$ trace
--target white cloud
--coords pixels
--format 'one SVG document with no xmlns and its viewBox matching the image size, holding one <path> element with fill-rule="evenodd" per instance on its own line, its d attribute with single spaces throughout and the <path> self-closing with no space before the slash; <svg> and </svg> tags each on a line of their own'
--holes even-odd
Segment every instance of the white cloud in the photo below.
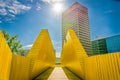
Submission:
<svg viewBox="0 0 120 80">
<path fill-rule="evenodd" d="M 3 22 L 1 21 L 0 21 L 1 24 Z"/>
<path fill-rule="evenodd" d="M 33 2 L 33 0 L 30 0 L 30 2 Z"/>
<path fill-rule="evenodd" d="M 8 16 L 15 17 L 15 15 L 13 14 L 8 14 L 10 15 Z"/>
<path fill-rule="evenodd" d="M 0 7 L 5 7 L 6 4 L 4 2 L 0 1 Z"/>
<path fill-rule="evenodd" d="M 8 5 L 6 6 L 9 10 L 10 12 L 14 14 L 18 14 L 22 12 L 23 11 L 27 11 L 31 9 L 31 7 L 29 6 L 24 5 L 17 1 L 14 1 L 12 5 Z"/>
<path fill-rule="evenodd" d="M 56 57 L 60 57 L 61 51 L 61 47 L 62 49 L 61 44 L 62 44 L 61 41 L 52 40 L 53 45 L 55 50 L 56 50 Z"/>
<path fill-rule="evenodd" d="M 56 52 L 56 57 L 60 57 L 61 56 L 61 52 Z"/>
<path fill-rule="evenodd" d="M 27 11 L 31 9 L 31 6 L 30 6 L 23 4 L 16 0 L 1 0 L 0 3 L 0 18 L 1 16 L 4 18 L 0 19 L 0 21 L 4 22 L 9 21 L 14 19 L 16 15 Z"/>
<path fill-rule="evenodd" d="M 66 0 L 64 0 L 42 0 L 43 2 L 51 4 L 51 3 L 62 2 Z"/>
<path fill-rule="evenodd" d="M 53 45 L 57 45 L 61 44 L 61 41 L 52 40 Z"/>
<path fill-rule="evenodd" d="M 25 46 L 22 47 L 25 49 L 30 49 L 33 45 L 34 44 L 29 44 Z"/>
<path fill-rule="evenodd" d="M 2 8 L 4 9 L 0 9 L 0 14 L 3 15 L 7 15 L 7 13 L 6 9 Z"/>
<path fill-rule="evenodd" d="M 41 6 L 40 3 L 36 3 L 36 9 L 37 11 L 41 10 Z"/>
<path fill-rule="evenodd" d="M 111 13 L 115 11 L 112 10 L 108 10 L 104 11 L 104 13 Z"/>
</svg>

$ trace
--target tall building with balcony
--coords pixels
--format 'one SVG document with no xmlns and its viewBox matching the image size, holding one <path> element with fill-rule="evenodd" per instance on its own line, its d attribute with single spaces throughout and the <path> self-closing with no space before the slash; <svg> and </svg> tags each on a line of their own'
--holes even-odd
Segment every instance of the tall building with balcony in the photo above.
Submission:
<svg viewBox="0 0 120 80">
<path fill-rule="evenodd" d="M 83 6 L 77 2 L 74 3 L 74 4 L 65 11 L 63 12 L 62 17 L 62 45 L 63 45 L 65 41 L 65 37 L 68 29 L 73 29 L 78 37 L 83 46 L 87 53 L 87 54 L 91 55 L 92 53 L 92 48 L 90 38 L 89 21 L 88 23 L 88 12 L 87 8 Z"/>
</svg>

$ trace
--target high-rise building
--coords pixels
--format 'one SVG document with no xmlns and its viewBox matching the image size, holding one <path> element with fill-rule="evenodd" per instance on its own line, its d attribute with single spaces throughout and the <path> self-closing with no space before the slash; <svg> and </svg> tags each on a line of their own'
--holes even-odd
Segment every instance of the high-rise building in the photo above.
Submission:
<svg viewBox="0 0 120 80">
<path fill-rule="evenodd" d="M 73 29 L 78 37 L 83 46 L 87 53 L 88 54 L 90 54 L 91 56 L 92 52 L 92 48 L 90 38 L 89 21 L 88 23 L 88 12 L 87 8 L 83 6 L 77 2 L 74 3 L 74 4 L 65 11 L 63 12 L 62 17 L 62 45 L 63 45 L 65 41 L 65 37 L 68 29 Z"/>
</svg>

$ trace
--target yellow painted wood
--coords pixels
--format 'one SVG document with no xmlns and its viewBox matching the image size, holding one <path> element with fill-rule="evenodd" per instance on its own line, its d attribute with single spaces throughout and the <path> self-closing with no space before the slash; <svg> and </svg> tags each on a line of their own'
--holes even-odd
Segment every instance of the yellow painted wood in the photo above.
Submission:
<svg viewBox="0 0 120 80">
<path fill-rule="evenodd" d="M 52 44 L 48 31 L 48 30 L 45 29 L 41 31 L 39 35 L 31 49 L 28 54 L 27 57 L 31 59 L 31 65 L 30 69 L 31 75 L 31 79 L 35 77 L 41 73 L 42 72 L 49 67 L 53 67 L 55 64 L 55 51 Z"/>
<path fill-rule="evenodd" d="M 12 57 L 12 53 L 7 43 L 6 44 L 6 40 L 5 40 L 3 35 L 1 31 L 0 32 L 0 80 L 9 80 L 9 77 L 11 65 Z"/>
<path fill-rule="evenodd" d="M 0 31 L 0 80 L 30 80 L 41 73 L 42 72 L 46 69 L 50 67 L 54 67 L 55 63 L 55 51 L 52 44 L 49 34 L 47 30 L 42 30 L 40 34 L 34 44 L 32 48 L 28 54 L 27 57 L 24 57 L 16 55 L 12 55 L 12 53 L 5 40 L 4 37 Z"/>
<path fill-rule="evenodd" d="M 68 31 L 64 45 L 62 50 L 61 57 L 61 62 L 63 67 L 65 67 L 69 68 L 69 69 L 80 77 L 84 79 L 85 80 L 120 80 L 120 52 L 113 53 L 109 54 L 100 55 L 88 57 L 84 49 L 78 39 L 73 30 L 68 30 Z"/>
<path fill-rule="evenodd" d="M 61 62 L 63 67 L 67 67 L 68 68 L 73 72 L 75 73 L 80 77 L 84 78 L 84 60 L 87 56 L 88 57 L 83 47 L 82 46 L 82 45 L 79 41 L 79 40 L 75 34 L 73 30 L 68 30 L 67 37 L 66 35 L 66 40 L 63 47 L 61 55 Z"/>
<path fill-rule="evenodd" d="M 42 30 L 40 34 L 34 44 L 27 56 L 28 57 L 17 56 L 19 55 L 13 55 L 9 47 L 6 42 L 2 33 L 0 31 L 0 80 L 30 80 L 37 76 L 38 75 L 46 69 L 50 67 L 54 67 L 55 63 L 55 53 L 49 34 L 47 30 Z M 65 42 L 62 50 L 61 57 L 62 66 L 68 68 L 74 73 L 85 80 L 120 80 L 120 52 L 113 53 L 109 54 L 100 55 L 88 57 L 85 51 L 74 32 L 75 31 L 69 30 L 66 37 L 66 42 Z"/>
<path fill-rule="evenodd" d="M 85 80 L 119 80 L 120 78 L 120 71 L 119 66 L 120 60 L 119 55 L 120 57 L 120 52 L 116 53 L 114 53 L 102 55 L 100 55 L 89 57 L 85 59 Z"/>
<path fill-rule="evenodd" d="M 30 69 L 30 59 L 22 56 L 17 55 L 13 55 L 11 67 L 10 80 L 30 80 L 30 71 L 29 73 Z"/>
</svg>

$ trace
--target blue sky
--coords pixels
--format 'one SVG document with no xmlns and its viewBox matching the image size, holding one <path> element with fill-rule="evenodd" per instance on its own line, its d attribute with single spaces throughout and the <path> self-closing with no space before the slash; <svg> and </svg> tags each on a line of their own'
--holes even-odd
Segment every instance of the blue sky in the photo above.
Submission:
<svg viewBox="0 0 120 80">
<path fill-rule="evenodd" d="M 10 35 L 14 35 L 18 34 L 19 36 L 18 40 L 19 39 L 24 47 L 25 48 L 29 48 L 34 42 L 41 30 L 42 29 L 48 29 L 54 46 L 57 52 L 57 55 L 58 57 L 61 50 L 61 40 L 62 36 L 61 32 L 61 21 L 62 23 L 61 17 L 61 13 L 63 12 L 58 13 L 52 10 L 54 4 L 60 2 L 63 6 L 63 11 L 73 4 L 76 1 L 88 8 L 89 21 L 90 29 L 91 39 L 93 39 L 97 36 L 102 37 L 109 36 L 113 35 L 120 34 L 120 0 L 0 0 L 0 29 L 3 29 L 7 31 Z"/>
</svg>

